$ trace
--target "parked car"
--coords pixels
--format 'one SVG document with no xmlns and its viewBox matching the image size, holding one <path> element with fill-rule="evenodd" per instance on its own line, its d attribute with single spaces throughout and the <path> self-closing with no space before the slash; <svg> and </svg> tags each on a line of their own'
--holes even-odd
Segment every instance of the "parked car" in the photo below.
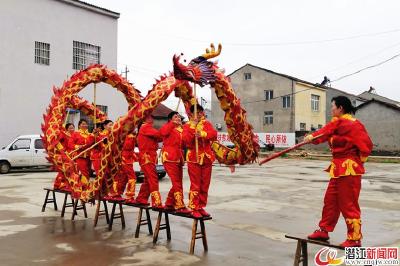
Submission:
<svg viewBox="0 0 400 266">
<path fill-rule="evenodd" d="M 164 167 L 161 161 L 160 157 L 161 149 L 158 149 L 157 152 L 157 161 L 156 170 L 158 175 L 158 179 L 160 180 L 166 176 L 166 172 Z M 144 174 L 138 162 L 134 162 L 134 169 L 137 179 L 138 182 L 142 182 L 144 177 Z M 139 152 L 138 148 L 136 146 L 135 151 L 135 152 Z"/>
<path fill-rule="evenodd" d="M 50 167 L 51 165 L 46 158 L 46 155 L 42 140 L 39 135 L 22 135 L 14 139 L 11 143 L 4 147 L 0 151 L 0 174 L 4 174 L 9 173 L 10 169 L 40 167 Z"/>
</svg>

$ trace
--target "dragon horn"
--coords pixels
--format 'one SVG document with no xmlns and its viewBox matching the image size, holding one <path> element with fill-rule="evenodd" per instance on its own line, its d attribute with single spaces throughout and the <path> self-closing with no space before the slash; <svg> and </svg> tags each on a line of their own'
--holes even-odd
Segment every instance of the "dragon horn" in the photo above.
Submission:
<svg viewBox="0 0 400 266">
<path fill-rule="evenodd" d="M 218 45 L 218 49 L 219 50 L 215 51 L 215 47 L 213 43 L 210 44 L 211 52 L 208 47 L 206 50 L 206 53 L 201 56 L 205 58 L 206 59 L 210 59 L 218 56 L 219 55 L 220 55 L 222 49 L 222 45 L 220 44 Z"/>
</svg>

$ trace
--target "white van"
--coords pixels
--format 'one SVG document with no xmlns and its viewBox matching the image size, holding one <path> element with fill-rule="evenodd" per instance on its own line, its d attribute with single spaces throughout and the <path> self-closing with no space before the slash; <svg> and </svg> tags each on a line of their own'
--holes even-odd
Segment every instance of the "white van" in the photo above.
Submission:
<svg viewBox="0 0 400 266">
<path fill-rule="evenodd" d="M 5 174 L 9 172 L 11 168 L 19 168 L 42 167 L 50 167 L 51 165 L 46 158 L 46 153 L 43 144 L 42 140 L 39 135 L 22 135 L 14 139 L 11 143 L 4 147 L 0 151 L 0 174 Z"/>
</svg>

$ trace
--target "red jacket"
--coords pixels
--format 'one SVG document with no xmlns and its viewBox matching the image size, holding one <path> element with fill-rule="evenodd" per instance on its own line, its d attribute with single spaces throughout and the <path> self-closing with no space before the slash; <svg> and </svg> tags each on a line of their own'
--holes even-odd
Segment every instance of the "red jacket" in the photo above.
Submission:
<svg viewBox="0 0 400 266">
<path fill-rule="evenodd" d="M 330 123 L 312 134 L 314 137 L 322 134 L 323 136 L 314 140 L 312 144 L 317 144 L 328 141 L 332 154 L 332 160 L 331 164 L 326 171 L 329 172 L 331 177 L 337 177 L 351 175 L 360 175 L 366 173 L 363 164 L 372 151 L 373 144 L 363 124 L 354 118 L 349 114 L 344 114 L 340 118 L 334 117 Z"/>
<path fill-rule="evenodd" d="M 122 163 L 126 165 L 132 164 L 136 161 L 137 161 L 136 155 L 134 151 L 135 146 L 136 142 L 136 136 L 132 134 L 128 134 L 124 142 L 121 155 L 122 155 Z"/>
<path fill-rule="evenodd" d="M 105 147 L 104 143 L 102 142 L 101 142 L 98 144 L 91 150 L 90 155 L 90 159 L 93 160 L 101 160 L 101 155 L 102 151 Z M 109 131 L 107 130 L 103 130 L 103 131 L 99 133 L 95 138 L 93 135 L 93 143 L 96 142 L 98 142 L 108 137 Z"/>
<path fill-rule="evenodd" d="M 161 152 L 162 156 L 162 162 L 183 162 L 182 141 L 182 130 L 183 132 L 182 126 L 176 127 L 174 123 L 170 121 L 162 126 L 161 130 L 160 128 L 160 133 L 163 139 L 163 147 Z"/>
<path fill-rule="evenodd" d="M 157 158 L 158 142 L 161 142 L 161 135 L 159 131 L 152 126 L 152 124 L 144 123 L 140 128 L 138 135 L 139 158 L 139 164 L 142 165 L 150 163 L 157 164 Z"/>
<path fill-rule="evenodd" d="M 60 142 L 64 149 L 65 147 L 66 151 L 70 151 L 68 146 L 69 140 L 70 139 L 72 135 L 69 133 L 65 131 L 61 131 L 61 135 Z"/>
<path fill-rule="evenodd" d="M 203 118 L 199 122 L 197 125 L 197 131 L 202 135 L 198 139 L 198 157 L 196 158 L 195 138 L 196 126 L 194 122 L 190 121 L 184 125 L 183 130 L 183 136 L 182 134 L 183 141 L 188 149 L 186 157 L 187 162 L 198 163 L 201 165 L 204 163 L 204 158 L 207 157 L 212 163 L 215 159 L 215 155 L 211 147 L 211 143 L 217 139 L 217 131 L 213 127 L 211 123 Z"/>
<path fill-rule="evenodd" d="M 72 157 L 77 155 L 85 149 L 87 148 L 94 143 L 94 136 L 87 131 L 79 130 L 74 132 L 68 142 L 68 147 L 70 151 L 74 151 L 74 154 L 72 154 Z M 81 158 L 89 158 L 89 152 L 86 152 L 79 157 Z"/>
</svg>

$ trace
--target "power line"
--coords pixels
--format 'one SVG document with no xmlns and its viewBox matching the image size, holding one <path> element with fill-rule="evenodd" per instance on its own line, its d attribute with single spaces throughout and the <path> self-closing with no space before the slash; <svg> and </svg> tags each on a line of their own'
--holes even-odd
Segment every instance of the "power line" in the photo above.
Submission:
<svg viewBox="0 0 400 266">
<path fill-rule="evenodd" d="M 365 67 L 352 73 L 342 76 L 331 81 L 331 82 L 335 82 L 341 80 L 345 78 L 359 73 L 365 70 L 379 66 L 400 56 L 400 52 L 399 54 L 397 54 L 388 59 L 385 60 L 373 65 Z"/>
<path fill-rule="evenodd" d="M 324 74 L 334 72 L 335 70 L 339 70 L 344 68 L 355 63 L 371 57 L 372 56 L 379 54 L 389 49 L 400 45 L 400 42 L 398 42 L 394 44 L 381 49 L 377 51 L 364 56 L 351 61 L 344 64 L 331 69 L 323 72 L 326 73 Z M 309 77 L 306 79 L 312 79 L 323 76 L 320 74 Z"/>
<path fill-rule="evenodd" d="M 351 36 L 334 38 L 317 40 L 296 41 L 284 42 L 257 43 L 242 43 L 224 42 L 224 45 L 233 46 L 282 46 L 299 45 L 316 44 L 333 42 L 349 40 L 375 36 L 384 35 L 392 33 L 400 32 L 400 29 L 396 29 L 392 30 L 362 34 Z M 207 41 L 178 36 L 170 35 L 163 35 L 167 37 L 172 37 L 188 41 L 202 43 L 210 43 Z"/>
<path fill-rule="evenodd" d="M 291 96 L 302 92 L 308 91 L 313 89 L 315 88 L 311 88 L 307 89 L 299 91 L 292 93 L 279 96 L 274 97 L 267 100 L 263 99 L 261 100 L 249 101 L 245 102 L 241 102 L 242 104 L 246 104 L 260 102 L 268 102 L 273 100 L 282 98 L 287 96 Z"/>
</svg>

